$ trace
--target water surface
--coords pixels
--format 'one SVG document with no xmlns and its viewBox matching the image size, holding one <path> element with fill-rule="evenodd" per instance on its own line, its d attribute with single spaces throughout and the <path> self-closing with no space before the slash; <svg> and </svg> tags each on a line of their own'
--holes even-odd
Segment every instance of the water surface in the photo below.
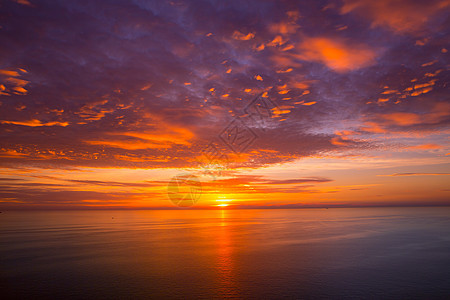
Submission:
<svg viewBox="0 0 450 300">
<path fill-rule="evenodd" d="M 142 298 L 164 299 L 227 298 L 290 299 L 295 298 L 318 299 L 327 298 L 416 299 L 450 299 L 450 208 L 353 208 L 345 209 L 239 210 L 115 211 L 43 211 L 30 212 L 8 211 L 0 214 L 0 291 L 6 298 L 41 298 L 88 299 Z"/>
</svg>

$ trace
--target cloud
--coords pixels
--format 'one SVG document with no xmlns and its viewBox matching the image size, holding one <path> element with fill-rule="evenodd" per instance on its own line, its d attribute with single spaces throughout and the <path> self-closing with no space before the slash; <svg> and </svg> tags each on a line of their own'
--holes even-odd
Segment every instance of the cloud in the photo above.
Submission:
<svg viewBox="0 0 450 300">
<path fill-rule="evenodd" d="M 381 114 L 373 114 L 368 117 L 369 120 L 365 120 L 363 125 L 359 129 L 366 132 L 375 133 L 400 132 L 409 132 L 413 129 L 417 131 L 424 130 L 429 130 L 432 128 L 439 128 L 442 124 L 447 122 L 450 115 L 450 104 L 443 102 L 437 102 L 425 112 L 424 113 L 423 108 L 421 112 L 388 112 Z"/>
<path fill-rule="evenodd" d="M 397 112 L 395 113 L 390 113 L 382 115 L 381 116 L 388 124 L 392 124 L 402 126 L 406 126 L 413 125 L 421 123 L 421 117 L 419 114 L 402 112 Z"/>
<path fill-rule="evenodd" d="M 20 4 L 29 6 L 33 6 L 33 4 L 27 0 L 13 0 L 16 2 Z"/>
<path fill-rule="evenodd" d="M 345 0 L 343 5 L 340 10 L 343 15 L 352 12 L 356 12 L 362 16 L 370 18 L 372 27 L 385 26 L 399 33 L 416 33 L 420 32 L 431 18 L 437 14 L 444 11 L 450 6 L 450 2 L 446 0 L 420 1 L 398 0 L 381 0 L 377 1 L 367 0 Z"/>
<path fill-rule="evenodd" d="M 217 191 L 226 194 L 245 194 L 264 193 L 268 194 L 273 193 L 320 193 L 320 191 L 314 188 L 314 184 L 318 184 L 332 182 L 333 180 L 328 178 L 318 177 L 299 178 L 276 180 L 267 178 L 261 175 L 251 175 L 231 174 L 225 174 L 228 172 L 224 172 L 225 178 L 221 177 L 213 181 L 202 182 L 202 188 L 205 193 L 217 193 Z"/>
<path fill-rule="evenodd" d="M 437 176 L 446 175 L 450 175 L 450 173 L 393 173 L 395 174 L 385 175 L 376 175 L 379 176 Z"/>
<path fill-rule="evenodd" d="M 160 182 L 153 183 L 147 182 L 148 183 L 132 182 L 123 182 L 109 181 L 89 180 L 65 180 L 65 181 L 74 183 L 90 185 L 108 186 L 121 187 L 151 187 L 158 186 L 162 183 Z"/>
<path fill-rule="evenodd" d="M 247 41 L 248 40 L 252 39 L 256 36 L 252 33 L 251 32 L 246 35 L 238 31 L 234 31 L 232 36 L 234 39 Z"/>
<path fill-rule="evenodd" d="M 4 124 L 8 124 L 26 126 L 32 127 L 51 126 L 60 126 L 64 127 L 69 125 L 69 123 L 67 122 L 60 122 L 56 121 L 43 123 L 42 121 L 35 119 L 31 119 L 33 120 L 23 121 L 12 121 L 0 120 L 0 123 Z"/>
<path fill-rule="evenodd" d="M 175 145 L 185 145 L 190 146 L 191 144 L 189 141 L 193 139 L 194 135 L 191 131 L 185 128 L 179 128 L 165 124 L 165 127 L 153 128 L 153 130 L 148 130 L 140 132 L 139 131 L 121 132 L 110 132 L 105 135 L 106 139 L 98 140 L 85 140 L 85 143 L 93 145 L 101 145 L 130 150 L 145 149 L 165 149 L 170 148 Z"/>
<path fill-rule="evenodd" d="M 25 95 L 29 92 L 25 88 L 29 81 L 19 78 L 17 78 L 28 72 L 26 70 L 19 68 L 18 71 L 8 70 L 0 70 L 0 96 L 5 95 L 3 96 L 20 95 Z"/>
<path fill-rule="evenodd" d="M 87 121 L 97 121 L 103 118 L 106 114 L 114 112 L 116 110 L 113 108 L 105 108 L 101 107 L 108 103 L 108 100 L 104 99 L 106 100 L 101 100 L 89 103 L 81 107 L 80 111 L 75 113 L 78 115 L 82 118 Z"/>
<path fill-rule="evenodd" d="M 283 184 L 294 184 L 313 183 L 324 183 L 334 181 L 328 178 L 314 177 L 311 178 L 301 178 L 295 179 L 275 180 L 269 180 L 263 183 L 266 184 L 276 184 L 274 185 Z"/>
<path fill-rule="evenodd" d="M 229 170 L 216 183 L 206 182 L 204 188 L 214 195 L 220 193 L 219 183 L 227 191 L 240 194 L 277 193 L 318 195 L 336 192 L 337 188 L 326 188 L 333 179 L 313 173 L 293 173 L 275 178 L 251 176 L 246 177 L 234 171 L 264 171 L 274 168 L 283 173 L 286 166 L 301 165 L 311 158 L 318 162 L 313 170 L 323 170 L 331 159 L 347 170 L 356 165 L 404 165 L 405 161 L 424 164 L 440 164 L 448 151 L 444 142 L 449 135 L 448 72 L 446 10 L 444 1 L 393 1 L 345 0 L 339 3 L 331 1 L 251 1 L 230 0 L 218 6 L 217 1 L 70 1 L 42 1 L 30 7 L 7 1 L 2 2 L 2 18 L 0 60 L 0 165 L 17 175 L 17 166 L 40 168 L 56 172 L 70 168 L 95 168 L 95 172 L 113 174 L 125 169 L 165 174 L 175 168 L 201 172 L 206 167 L 197 161 L 206 145 L 212 143 L 227 157 Z M 58 205 L 58 198 L 66 205 L 127 205 L 147 197 L 144 190 L 165 186 L 167 179 L 132 182 L 78 175 L 56 184 L 46 182 L 49 178 L 32 178 L 33 182 L 2 181 L 3 197 L 30 204 Z M 236 154 L 218 135 L 236 118 L 242 118 L 257 137 L 243 152 Z M 271 101 L 269 112 L 259 107 L 270 118 L 260 120 L 243 112 L 258 94 Z M 168 201 L 162 191 L 149 197 Z M 107 189 L 115 198 L 108 200 Z M 114 195 L 115 190 L 128 191 Z"/>
<path fill-rule="evenodd" d="M 333 8 L 326 9 L 309 1 L 300 3 L 251 1 L 248 7 L 237 1 L 228 1 L 224 7 L 209 1 L 159 4 L 139 2 L 133 3 L 119 0 L 114 2 L 71 3 L 59 1 L 57 6 L 45 1 L 32 8 L 21 7 L 10 1 L 2 6 L 6 13 L 0 36 L 5 46 L 1 48 L 2 65 L 0 89 L 1 94 L 0 127 L 0 165 L 30 164 L 60 168 L 70 166 L 119 167 L 147 168 L 197 167 L 196 159 L 210 142 L 218 142 L 222 150 L 234 160 L 233 168 L 246 165 L 254 167 L 294 161 L 307 156 L 326 155 L 334 151 L 358 151 L 378 145 L 377 134 L 402 131 L 421 130 L 442 131 L 448 122 L 448 108 L 443 101 L 447 76 L 442 28 L 427 24 L 430 29 L 423 46 L 415 45 L 415 41 L 387 35 L 380 25 L 369 27 L 349 13 L 364 14 L 368 1 L 338 16 Z M 237 158 L 217 136 L 235 117 L 243 115 L 243 110 L 261 92 L 276 104 L 270 113 L 271 119 L 262 126 L 257 121 L 247 124 L 258 136 L 254 144 Z M 335 133 L 344 129 L 362 132 L 362 137 L 340 136 Z M 424 140 L 415 144 L 432 144 L 436 141 Z M 378 104 L 378 99 L 390 99 Z"/>
<path fill-rule="evenodd" d="M 421 145 L 411 146 L 407 148 L 411 149 L 426 150 L 435 149 L 442 149 L 443 147 L 443 146 L 435 144 L 423 144 Z"/>
<path fill-rule="evenodd" d="M 298 57 L 306 60 L 323 63 L 328 67 L 338 72 L 346 72 L 366 67 L 375 63 L 376 53 L 374 50 L 364 45 L 339 39 L 331 38 L 318 37 L 314 38 L 306 38 L 299 44 L 298 49 L 300 53 Z"/>
<path fill-rule="evenodd" d="M 97 145 L 128 150 L 149 149 L 166 149 L 171 147 L 170 144 L 164 144 L 151 142 L 147 141 L 143 141 L 131 139 L 117 140 L 108 140 L 102 139 L 104 140 L 94 140 L 90 141 L 88 140 L 84 142 L 91 145 Z"/>
</svg>

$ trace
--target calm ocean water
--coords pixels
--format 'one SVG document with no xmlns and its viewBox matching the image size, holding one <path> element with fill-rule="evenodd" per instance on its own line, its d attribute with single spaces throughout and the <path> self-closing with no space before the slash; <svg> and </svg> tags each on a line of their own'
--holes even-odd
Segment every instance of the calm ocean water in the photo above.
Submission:
<svg viewBox="0 0 450 300">
<path fill-rule="evenodd" d="M 0 298 L 34 299 L 39 298 L 76 299 L 113 299 L 117 298 L 188 299 L 206 298 L 309 299 L 340 298 L 397 299 L 450 299 L 450 208 L 355 208 L 349 209 L 235 210 L 214 211 L 196 210 L 158 211 L 63 211 L 31 212 L 8 211 L 0 214 Z"/>
</svg>

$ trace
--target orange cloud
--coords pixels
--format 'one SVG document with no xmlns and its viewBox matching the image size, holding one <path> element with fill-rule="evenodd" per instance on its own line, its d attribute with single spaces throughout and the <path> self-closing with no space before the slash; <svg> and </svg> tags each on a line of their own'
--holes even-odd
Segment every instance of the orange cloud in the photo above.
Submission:
<svg viewBox="0 0 450 300">
<path fill-rule="evenodd" d="M 15 71 L 5 70 L 0 70 L 0 75 L 2 75 L 16 77 L 20 76 L 20 74 L 19 73 Z"/>
<path fill-rule="evenodd" d="M 67 122 L 56 122 L 58 121 L 52 122 L 42 123 L 41 121 L 36 119 L 31 119 L 33 120 L 25 121 L 6 121 L 4 120 L 0 121 L 0 123 L 5 124 L 9 124 L 27 126 L 31 127 L 50 126 L 62 126 L 64 127 L 69 125 L 69 123 Z"/>
<path fill-rule="evenodd" d="M 336 132 L 334 133 L 338 136 L 336 137 L 334 137 L 330 140 L 331 144 L 338 146 L 347 146 L 355 142 L 356 141 L 347 136 L 347 135 L 351 135 L 354 133 L 350 131 L 344 131 L 342 132 Z"/>
<path fill-rule="evenodd" d="M 396 125 L 405 126 L 417 124 L 421 123 L 421 116 L 417 114 L 413 113 L 398 112 L 396 113 L 391 113 L 383 115 L 382 114 L 382 118 L 386 120 L 388 123 Z"/>
<path fill-rule="evenodd" d="M 297 55 L 290 52 L 282 52 L 271 56 L 270 59 L 273 61 L 277 68 L 282 68 L 301 67 L 301 65 L 298 61 L 298 59 L 303 59 L 297 56 Z"/>
<path fill-rule="evenodd" d="M 34 6 L 27 0 L 16 0 L 14 1 L 20 4 L 30 6 Z"/>
<path fill-rule="evenodd" d="M 255 37 L 254 33 L 251 33 L 251 32 L 246 35 L 245 35 L 242 33 L 238 31 L 234 31 L 233 35 L 232 36 L 234 39 L 239 40 L 249 40 Z"/>
<path fill-rule="evenodd" d="M 284 39 L 280 36 L 276 36 L 272 41 L 267 44 L 267 46 L 275 47 L 276 46 L 280 46 L 286 43 L 286 40 L 282 40 Z"/>
<path fill-rule="evenodd" d="M 264 50 L 265 49 L 265 45 L 263 44 L 258 45 L 260 46 L 254 46 L 253 49 L 259 52 L 260 51 Z"/>
<path fill-rule="evenodd" d="M 414 33 L 419 31 L 423 28 L 425 24 L 432 16 L 446 8 L 450 5 L 450 1 L 446 0 L 428 1 L 391 0 L 345 0 L 340 12 L 344 15 L 353 11 L 371 19 L 372 27 L 381 26 L 386 26 L 399 33 Z"/>
<path fill-rule="evenodd" d="M 436 104 L 430 113 L 426 114 L 424 117 L 424 122 L 433 124 L 434 123 L 438 123 L 450 116 L 450 103 L 444 102 L 439 102 L 441 103 L 436 103 Z"/>
<path fill-rule="evenodd" d="M 93 145 L 102 145 L 129 150 L 148 149 L 165 149 L 170 148 L 174 145 L 185 145 L 189 146 L 192 144 L 188 141 L 193 138 L 194 134 L 187 129 L 167 126 L 167 127 L 159 129 L 151 133 L 139 132 L 135 131 L 129 132 L 116 132 L 108 133 L 108 137 L 95 140 L 86 140 L 85 143 Z"/>
<path fill-rule="evenodd" d="M 278 70 L 275 72 L 280 73 L 288 73 L 293 71 L 293 69 L 291 68 L 287 68 L 289 69 L 282 70 Z"/>
<path fill-rule="evenodd" d="M 0 156 L 3 157 L 20 157 L 27 156 L 27 154 L 21 153 L 16 150 L 5 150 L 2 148 L 0 152 Z"/>
<path fill-rule="evenodd" d="M 433 108 L 427 113 L 419 114 L 415 113 L 403 112 L 398 112 L 383 114 L 377 114 L 375 120 L 365 122 L 363 127 L 360 128 L 366 132 L 379 133 L 385 133 L 389 130 L 386 129 L 391 125 L 404 127 L 422 124 L 436 124 L 441 122 L 450 116 L 450 103 L 441 102 L 435 104 Z"/>
<path fill-rule="evenodd" d="M 343 140 L 339 137 L 335 137 L 330 140 L 331 144 L 338 146 L 346 146 L 348 143 Z"/>
<path fill-rule="evenodd" d="M 190 131 L 184 128 L 171 127 L 160 132 L 154 133 L 148 134 L 150 133 L 134 132 L 114 133 L 114 135 L 123 135 L 137 138 L 145 140 L 150 140 L 156 142 L 166 142 L 170 141 L 172 143 L 182 145 L 192 145 L 187 141 L 194 137 L 194 134 Z"/>
<path fill-rule="evenodd" d="M 315 82 L 316 81 L 310 80 L 300 81 L 296 81 L 295 79 L 291 81 L 289 85 L 290 85 L 296 88 L 305 90 L 309 88 L 311 84 Z"/>
<path fill-rule="evenodd" d="M 365 121 L 364 126 L 361 127 L 361 129 L 367 132 L 376 133 L 386 133 L 387 131 L 379 124 L 375 122 L 366 122 Z"/>
<path fill-rule="evenodd" d="M 22 75 L 17 71 L 5 70 L 0 70 L 0 80 L 3 81 L 3 84 L 0 83 L 0 95 L 6 95 L 10 96 L 12 94 L 21 95 L 25 95 L 28 91 L 24 88 L 29 82 L 29 81 L 17 78 Z M 27 73 L 27 71 L 23 69 L 18 69 L 23 73 Z M 5 76 L 7 78 L 1 78 Z"/>
<path fill-rule="evenodd" d="M 423 145 L 412 146 L 408 148 L 413 149 L 428 150 L 431 149 L 439 149 L 443 148 L 442 146 L 435 144 L 421 144 Z"/>
<path fill-rule="evenodd" d="M 294 45 L 288 45 L 281 50 L 283 51 L 287 51 L 295 48 Z"/>
<path fill-rule="evenodd" d="M 152 87 L 152 85 L 154 84 L 150 83 L 146 85 L 141 88 L 142 91 L 148 90 L 148 89 Z"/>
<path fill-rule="evenodd" d="M 300 26 L 294 22 L 279 22 L 281 23 L 276 23 L 269 26 L 270 33 L 271 32 L 277 34 L 282 34 L 284 35 L 293 34 L 297 31 Z"/>
<path fill-rule="evenodd" d="M 429 92 L 434 88 L 428 87 L 430 88 L 426 88 L 415 91 L 411 93 L 411 96 L 418 96 L 422 94 L 424 94 Z"/>
<path fill-rule="evenodd" d="M 85 141 L 85 143 L 93 145 L 100 145 L 109 146 L 115 148 L 125 149 L 128 150 L 151 149 L 162 149 L 169 148 L 172 146 L 169 144 L 159 144 L 151 142 L 146 141 L 142 141 L 136 140 L 132 141 L 124 140 L 126 141 L 118 140 L 96 140 L 94 141 Z"/>
<path fill-rule="evenodd" d="M 114 109 L 110 108 L 109 109 L 100 107 L 108 103 L 108 100 L 100 100 L 92 103 L 89 103 L 83 106 L 80 110 L 80 111 L 75 113 L 85 120 L 88 121 L 97 121 L 103 118 L 106 114 L 114 112 Z"/>
<path fill-rule="evenodd" d="M 369 66 L 373 64 L 375 60 L 375 52 L 367 46 L 360 44 L 351 44 L 343 40 L 327 38 L 306 38 L 299 46 L 301 53 L 298 58 L 310 61 L 320 62 L 324 64 L 328 67 L 338 72 L 345 72 Z"/>
</svg>

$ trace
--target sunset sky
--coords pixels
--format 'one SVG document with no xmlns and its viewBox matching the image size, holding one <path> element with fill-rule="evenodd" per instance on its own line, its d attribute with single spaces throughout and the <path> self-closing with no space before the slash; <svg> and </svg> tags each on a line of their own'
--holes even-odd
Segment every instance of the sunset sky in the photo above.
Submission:
<svg viewBox="0 0 450 300">
<path fill-rule="evenodd" d="M 0 209 L 89 208 L 177 208 L 170 198 L 170 183 L 180 178 L 195 178 L 198 196 L 196 208 L 325 207 L 415 205 L 450 205 L 450 103 L 449 98 L 450 0 L 413 0 L 271 1 L 267 0 L 127 1 L 4 0 L 0 7 Z M 179 193 L 192 193 L 189 181 Z"/>
</svg>

